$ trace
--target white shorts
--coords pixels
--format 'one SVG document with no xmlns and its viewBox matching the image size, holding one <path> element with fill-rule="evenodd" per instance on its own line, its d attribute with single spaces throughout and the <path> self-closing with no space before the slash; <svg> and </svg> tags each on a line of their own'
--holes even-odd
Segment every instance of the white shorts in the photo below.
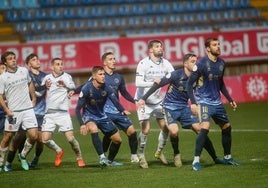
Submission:
<svg viewBox="0 0 268 188">
<path fill-rule="evenodd" d="M 162 110 L 162 107 L 160 103 L 155 105 L 150 105 L 146 104 L 144 108 L 140 109 L 137 111 L 138 119 L 139 121 L 144 120 L 149 120 L 151 116 L 157 119 L 162 119 L 164 118 Z"/>
<path fill-rule="evenodd" d="M 37 128 L 38 126 L 35 114 L 33 109 L 28 109 L 23 111 L 17 112 L 13 112 L 14 114 L 12 121 L 7 117 L 5 121 L 5 131 L 10 132 L 17 132 L 19 129 L 21 125 L 23 130 L 27 130 L 33 128 Z"/>
<path fill-rule="evenodd" d="M 57 125 L 59 128 L 58 130 L 61 132 L 66 132 L 74 129 L 73 128 L 71 117 L 69 113 L 70 112 L 55 112 L 57 113 L 53 113 L 45 114 L 43 123 L 42 127 L 42 131 L 45 132 L 54 132 L 56 128 Z"/>
</svg>

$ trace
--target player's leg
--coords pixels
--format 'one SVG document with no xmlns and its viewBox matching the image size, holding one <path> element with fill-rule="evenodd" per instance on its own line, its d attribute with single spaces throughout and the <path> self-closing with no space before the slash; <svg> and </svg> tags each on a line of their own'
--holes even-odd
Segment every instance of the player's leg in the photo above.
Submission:
<svg viewBox="0 0 268 188">
<path fill-rule="evenodd" d="M 172 123 L 168 125 L 168 127 L 170 134 L 170 139 L 174 154 L 174 165 L 177 167 L 181 167 L 182 165 L 180 153 L 179 146 L 179 135 L 178 137 L 179 132 L 179 128 L 177 124 L 176 123 Z"/>
<path fill-rule="evenodd" d="M 128 137 L 128 141 L 131 153 L 131 162 L 136 163 L 140 162 L 139 161 L 139 159 L 137 154 L 138 144 L 138 140 L 136 131 L 134 127 L 134 125 L 130 125 L 125 132 Z"/>
<path fill-rule="evenodd" d="M 65 135 L 73 150 L 76 156 L 78 166 L 80 167 L 84 167 L 85 165 L 85 163 L 82 157 L 82 153 L 81 151 L 79 142 L 77 141 L 73 134 L 73 132 L 71 129 L 70 131 L 66 131 L 65 134 Z"/>
<path fill-rule="evenodd" d="M 112 142 L 109 149 L 108 160 L 109 165 L 116 166 L 120 166 L 124 164 L 117 162 L 114 160 L 118 152 L 121 145 L 122 140 L 120 136 L 118 129 L 115 133 L 115 131 L 107 133 L 111 135 L 110 140 L 111 138 Z"/>
<path fill-rule="evenodd" d="M 6 154 L 8 152 L 8 148 L 10 141 L 11 143 L 12 138 L 15 133 L 14 132 L 10 132 L 4 131 L 4 133 L 0 146 L 0 172 L 1 172 L 3 167 Z"/>
</svg>

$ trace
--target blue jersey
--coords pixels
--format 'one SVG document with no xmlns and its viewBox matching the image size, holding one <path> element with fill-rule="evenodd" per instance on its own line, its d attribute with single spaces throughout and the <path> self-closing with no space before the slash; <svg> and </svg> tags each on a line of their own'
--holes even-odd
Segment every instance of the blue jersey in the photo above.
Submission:
<svg viewBox="0 0 268 188">
<path fill-rule="evenodd" d="M 107 86 L 109 86 L 119 101 L 119 93 L 127 100 L 133 103 L 135 103 L 135 102 L 134 98 L 130 95 L 126 88 L 125 82 L 123 76 L 117 73 L 113 73 L 111 74 L 105 73 L 105 82 Z M 112 101 L 108 98 L 107 100 L 104 108 L 105 112 L 115 114 L 119 113 L 118 109 L 115 106 Z"/>
<path fill-rule="evenodd" d="M 220 92 L 222 92 L 229 101 L 233 101 L 232 100 L 228 92 L 224 83 L 223 78 L 225 66 L 225 61 L 218 57 L 216 62 L 211 61 L 207 56 L 202 58 L 197 62 L 197 63 L 195 68 L 192 73 L 189 79 L 187 86 L 188 94 L 192 103 L 196 104 L 197 103 L 203 103 L 213 105 L 217 105 L 221 104 L 221 97 Z M 195 96 L 194 98 L 193 91 L 193 85 L 196 84 L 195 93 L 194 92 Z"/>
<path fill-rule="evenodd" d="M 107 116 L 104 111 L 104 106 L 108 98 L 112 101 L 119 111 L 123 113 L 124 109 L 120 104 L 116 96 L 113 91 L 108 85 L 104 84 L 99 88 L 95 88 L 93 84 L 93 80 L 90 80 L 86 83 L 85 83 L 80 92 L 76 108 L 76 115 L 78 120 L 81 126 L 82 125 L 86 123 L 82 121 L 82 116 L 88 117 L 94 121 L 96 121 L 107 118 Z M 82 115 L 81 117 L 80 111 L 82 108 Z"/>
<path fill-rule="evenodd" d="M 188 106 L 188 100 L 189 98 L 186 91 L 186 83 L 188 78 L 184 71 L 184 69 L 180 69 L 174 71 L 162 78 L 159 84 L 154 84 L 154 85 L 143 98 L 144 99 L 148 97 L 153 91 L 168 84 L 169 84 L 166 94 L 163 101 L 163 107 L 173 110 L 181 108 L 183 106 Z"/>
<path fill-rule="evenodd" d="M 30 76 L 32 79 L 33 84 L 34 84 L 36 96 L 37 98 L 36 104 L 34 108 L 34 111 L 36 115 L 45 115 L 46 105 L 46 89 L 45 85 L 41 85 L 43 80 L 46 75 L 47 74 L 41 71 L 40 71 L 38 75 L 33 73 L 34 72 L 29 71 Z"/>
</svg>

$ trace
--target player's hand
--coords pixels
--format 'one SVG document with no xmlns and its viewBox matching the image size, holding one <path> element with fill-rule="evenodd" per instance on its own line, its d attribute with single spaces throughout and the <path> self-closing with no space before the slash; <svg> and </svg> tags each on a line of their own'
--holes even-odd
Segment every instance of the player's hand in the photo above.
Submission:
<svg viewBox="0 0 268 188">
<path fill-rule="evenodd" d="M 136 105 L 138 109 L 144 108 L 145 104 L 145 101 L 141 99 L 137 102 L 136 101 Z"/>
<path fill-rule="evenodd" d="M 233 102 L 230 102 L 230 104 L 233 109 L 233 111 L 236 111 L 237 107 L 237 105 L 235 101 L 231 101 Z"/>
<path fill-rule="evenodd" d="M 198 115 L 199 108 L 197 104 L 192 104 L 190 105 L 191 111 L 194 115 Z"/>
<path fill-rule="evenodd" d="M 80 125 L 80 134 L 85 135 L 83 136 L 87 135 L 88 131 L 86 125 L 82 125 L 81 127 Z"/>
<path fill-rule="evenodd" d="M 130 115 L 132 113 L 128 112 L 130 111 L 124 110 L 122 113 L 126 115 Z"/>
<path fill-rule="evenodd" d="M 68 93 L 68 98 L 71 98 L 74 94 L 74 90 L 70 90 Z"/>
<path fill-rule="evenodd" d="M 49 79 L 45 81 L 46 88 L 49 89 L 50 88 L 52 83 L 50 79 Z"/>
</svg>

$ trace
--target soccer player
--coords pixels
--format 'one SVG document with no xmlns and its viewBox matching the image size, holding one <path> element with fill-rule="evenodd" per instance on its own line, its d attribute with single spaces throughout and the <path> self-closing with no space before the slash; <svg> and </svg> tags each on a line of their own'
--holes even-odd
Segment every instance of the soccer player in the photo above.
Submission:
<svg viewBox="0 0 268 188">
<path fill-rule="evenodd" d="M 41 131 L 44 117 L 46 108 L 46 83 L 45 85 L 41 85 L 44 78 L 47 74 L 41 71 L 40 70 L 41 64 L 37 55 L 33 53 L 26 57 L 26 64 L 28 65 L 29 69 L 29 73 L 31 77 L 35 87 L 35 91 L 37 99 L 36 104 L 34 108 L 35 114 L 38 124 L 38 139 L 36 143 L 34 159 L 30 162 L 30 167 L 34 168 L 35 167 L 37 166 L 39 159 L 40 156 L 43 151 L 42 133 Z"/>
<path fill-rule="evenodd" d="M 192 54 L 186 54 L 183 58 L 183 69 L 178 69 L 167 75 L 162 78 L 159 82 L 155 82 L 153 86 L 147 92 L 139 101 L 138 104 L 142 107 L 149 96 L 155 91 L 159 88 L 169 84 L 165 97 L 163 101 L 163 112 L 165 116 L 166 123 L 170 134 L 170 140 L 173 148 L 174 154 L 174 163 L 176 167 L 181 167 L 182 165 L 180 153 L 179 148 L 179 138 L 178 136 L 179 132 L 179 128 L 177 124 L 178 120 L 184 129 L 191 129 L 196 133 L 200 132 L 200 128 L 197 116 L 192 115 L 188 102 L 189 98 L 186 91 L 186 82 L 188 79 L 197 60 L 196 55 Z M 221 162 L 217 157 L 212 143 L 208 137 L 204 146 L 209 153 L 216 164 L 221 163 Z"/>
<path fill-rule="evenodd" d="M 6 117 L 6 114 L 2 107 L 0 105 L 0 135 L 3 135 L 4 130 L 4 126 Z M 0 75 L 4 72 L 6 71 L 6 67 L 5 64 L 1 63 L 0 64 Z"/>
<path fill-rule="evenodd" d="M 216 38 L 208 38 L 205 42 L 205 48 L 207 52 L 207 56 L 200 59 L 194 67 L 192 72 L 188 80 L 187 85 L 187 92 L 190 99 L 191 103 L 190 107 L 193 114 L 198 115 L 201 121 L 201 129 L 198 135 L 196 140 L 195 153 L 194 159 L 192 165 L 193 170 L 197 171 L 201 170 L 200 161 L 200 156 L 203 148 L 206 141 L 210 126 L 210 119 L 212 118 L 220 127 L 222 131 L 222 143 L 224 151 L 224 157 L 223 161 L 225 164 L 240 165 L 231 157 L 231 126 L 225 109 L 221 101 L 221 93 L 227 98 L 231 105 L 234 110 L 237 108 L 237 104 L 231 97 L 228 92 L 223 79 L 225 67 L 225 61 L 218 56 L 221 54 L 219 40 Z M 193 91 L 195 86 L 195 92 Z"/>
<path fill-rule="evenodd" d="M 36 97 L 33 83 L 32 82 L 28 70 L 24 67 L 17 66 L 16 61 L 16 56 L 14 52 L 10 51 L 7 51 L 1 55 L 1 60 L 6 66 L 6 72 L 0 76 L 0 103 L 7 115 L 7 118 L 5 122 L 5 133 L 0 145 L 0 165 L 2 170 L 4 159 L 10 142 L 15 133 L 19 130 L 21 125 L 22 129 L 27 131 L 28 137 L 25 142 L 24 147 L 22 151 L 19 155 L 21 165 L 24 170 L 29 170 L 29 167 L 25 157 L 29 152 L 36 141 L 38 136 L 37 123 L 34 112 L 33 107 L 36 102 Z M 4 95 L 6 99 L 7 105 L 4 99 Z"/>
<path fill-rule="evenodd" d="M 138 108 L 137 112 L 139 121 L 141 126 L 141 131 L 139 135 L 139 146 L 138 153 L 140 160 L 140 168 L 148 168 L 148 164 L 145 157 L 144 151 L 145 149 L 150 128 L 150 116 L 155 117 L 161 129 L 158 140 L 158 148 L 155 154 L 155 157 L 161 160 L 165 164 L 169 164 L 162 151 L 162 150 L 165 145 L 168 138 L 168 132 L 162 112 L 161 101 L 162 103 L 163 98 L 160 87 L 146 100 L 144 108 Z M 160 79 L 164 76 L 173 71 L 174 69 L 170 62 L 163 58 L 163 46 L 161 41 L 157 40 L 151 40 L 148 45 L 149 56 L 141 60 L 138 64 L 136 71 L 136 77 L 135 82 L 137 89 L 136 88 L 135 99 L 138 101 L 153 85 L 155 81 Z"/>
<path fill-rule="evenodd" d="M 136 132 L 133 124 L 129 117 L 127 115 L 120 113 L 114 105 L 112 101 L 108 98 L 104 107 L 104 110 L 107 115 L 114 123 L 119 129 L 124 131 L 128 138 L 130 150 L 131 152 L 131 162 L 138 163 L 139 161 L 137 154 L 138 141 Z M 129 93 L 126 89 L 125 81 L 124 80 L 123 76 L 115 72 L 114 73 L 115 67 L 115 63 L 116 63 L 114 54 L 112 52 L 108 52 L 103 54 L 101 59 L 104 64 L 105 76 L 105 84 L 109 86 L 113 91 L 119 101 L 119 93 L 127 100 L 135 104 L 135 100 L 134 99 Z M 110 139 L 106 134 L 103 138 L 103 146 L 104 152 L 107 152 L 108 148 L 110 144 Z"/>
<path fill-rule="evenodd" d="M 103 66 L 94 66 L 92 69 L 92 78 L 88 82 L 84 84 L 81 90 L 76 108 L 76 114 L 78 121 L 80 125 L 80 131 L 82 135 L 86 135 L 89 131 L 91 134 L 92 142 L 98 155 L 99 155 L 100 160 L 99 162 L 101 166 L 109 165 L 113 165 L 114 159 L 118 152 L 121 144 L 122 140 L 120 136 L 119 131 L 110 118 L 106 114 L 104 111 L 104 106 L 108 98 L 112 101 L 119 112 L 127 115 L 129 112 L 124 110 L 122 106 L 119 102 L 116 95 L 109 85 L 105 85 L 105 72 Z M 98 130 L 100 129 L 104 135 L 109 137 L 112 141 L 111 145 L 109 149 L 108 160 L 105 156 L 102 145 L 102 143 L 98 135 Z"/>
<path fill-rule="evenodd" d="M 55 143 L 51 138 L 53 133 L 57 126 L 59 127 L 59 131 L 64 133 L 74 152 L 76 156 L 78 167 L 84 167 L 85 163 L 82 157 L 81 151 L 79 143 L 76 139 L 73 132 L 73 127 L 71 117 L 69 113 L 69 100 L 68 91 L 75 88 L 75 85 L 70 74 L 63 72 L 63 62 L 61 58 L 54 58 L 51 62 L 52 73 L 46 75 L 43 80 L 41 86 L 48 82 L 47 87 L 48 85 L 46 100 L 46 112 L 44 118 L 42 129 L 42 140 L 45 145 L 49 148 L 57 152 L 56 158 L 54 164 L 57 167 L 61 165 L 64 152 L 64 150 Z"/>
</svg>

